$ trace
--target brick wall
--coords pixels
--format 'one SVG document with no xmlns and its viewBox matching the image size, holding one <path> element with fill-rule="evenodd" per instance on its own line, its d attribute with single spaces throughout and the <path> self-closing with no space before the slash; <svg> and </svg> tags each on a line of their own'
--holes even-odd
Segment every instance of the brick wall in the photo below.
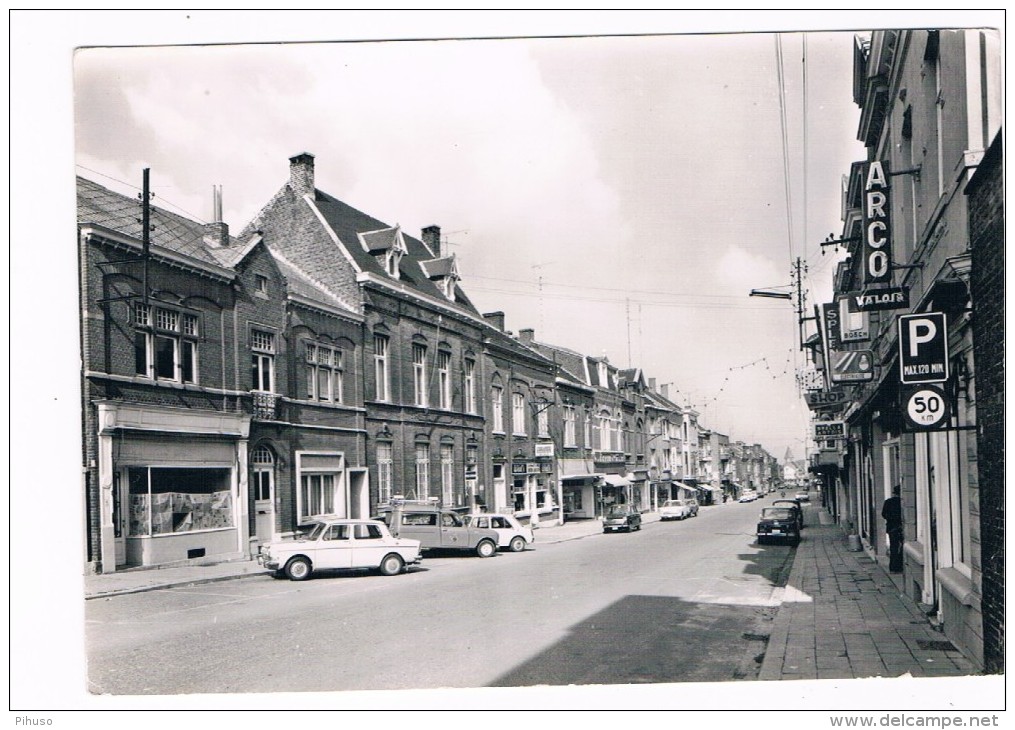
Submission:
<svg viewBox="0 0 1015 730">
<path fill-rule="evenodd" d="M 972 261 L 970 286 L 973 303 L 973 321 L 978 467 L 981 548 L 982 552 L 982 603 L 985 670 L 992 673 L 1004 672 L 1004 377 L 1004 314 L 1004 225 L 1001 140 L 999 136 L 984 158 L 967 190 Z"/>
</svg>

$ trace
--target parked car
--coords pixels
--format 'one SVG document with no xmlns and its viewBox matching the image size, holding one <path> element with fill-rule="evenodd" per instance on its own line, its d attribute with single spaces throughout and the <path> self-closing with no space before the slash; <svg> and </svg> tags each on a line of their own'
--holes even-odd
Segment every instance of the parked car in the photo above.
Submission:
<svg viewBox="0 0 1015 730">
<path fill-rule="evenodd" d="M 802 503 L 795 499 L 778 499 L 773 501 L 772 506 L 775 507 L 789 507 L 795 510 L 799 527 L 802 530 L 804 526 L 803 512 Z"/>
<path fill-rule="evenodd" d="M 272 541 L 262 545 L 257 559 L 259 564 L 281 576 L 297 581 L 306 580 L 315 572 L 325 570 L 372 569 L 389 576 L 402 572 L 407 566 L 421 564 L 421 546 L 419 540 L 393 537 L 384 523 L 372 520 L 334 519 L 314 522 L 308 532 L 291 539 Z"/>
<path fill-rule="evenodd" d="M 629 532 L 641 529 L 641 524 L 642 520 L 641 515 L 634 507 L 625 504 L 623 505 L 613 505 L 606 514 L 603 525 L 604 533 L 624 530 Z"/>
<path fill-rule="evenodd" d="M 794 498 L 801 501 L 809 501 L 809 492 L 805 490 L 800 490 L 795 493 Z"/>
<path fill-rule="evenodd" d="M 520 552 L 525 550 L 526 546 L 533 544 L 535 537 L 531 527 L 523 526 L 513 515 L 498 513 L 483 513 L 463 516 L 463 520 L 467 526 L 494 530 L 498 535 L 498 547 L 508 549 L 513 552 Z"/>
<path fill-rule="evenodd" d="M 407 502 L 383 508 L 381 518 L 395 536 L 419 540 L 423 551 L 438 550 L 470 551 L 483 558 L 491 557 L 497 553 L 500 537 L 495 530 L 466 524 L 463 516 L 430 503 L 411 503 Z"/>
<path fill-rule="evenodd" d="M 795 511 L 792 507 L 763 507 L 757 527 L 757 539 L 759 544 L 763 544 L 770 540 L 778 540 L 787 541 L 795 545 L 800 543 L 800 528 Z"/>
<path fill-rule="evenodd" d="M 738 502 L 743 503 L 754 502 L 757 498 L 757 494 L 752 491 L 744 491 L 738 500 Z"/>
<path fill-rule="evenodd" d="M 691 516 L 691 510 L 689 505 L 683 500 L 667 500 L 659 509 L 660 521 L 677 520 L 682 520 Z"/>
</svg>

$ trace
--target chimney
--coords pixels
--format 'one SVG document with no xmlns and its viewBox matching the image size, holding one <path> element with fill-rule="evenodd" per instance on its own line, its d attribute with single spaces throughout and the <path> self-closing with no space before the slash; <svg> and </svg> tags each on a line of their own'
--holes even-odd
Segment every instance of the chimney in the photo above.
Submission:
<svg viewBox="0 0 1015 730">
<path fill-rule="evenodd" d="M 660 392 L 662 396 L 668 400 L 670 399 L 669 392 L 669 383 L 660 385 Z"/>
<path fill-rule="evenodd" d="M 422 229 L 422 240 L 433 254 L 435 258 L 440 258 L 441 254 L 441 244 L 440 240 L 441 234 L 440 226 L 432 225 Z"/>
<path fill-rule="evenodd" d="M 655 392 L 656 392 L 656 378 L 649 378 L 648 381 L 648 387 L 650 391 Z"/>
<path fill-rule="evenodd" d="M 305 152 L 290 158 L 290 179 L 289 184 L 295 194 L 301 197 L 305 195 L 313 196 L 315 191 L 314 174 L 314 155 Z"/>
<path fill-rule="evenodd" d="M 505 332 L 505 316 L 504 312 L 498 311 L 497 312 L 485 313 L 483 315 L 484 319 L 501 332 Z"/>
<path fill-rule="evenodd" d="M 204 240 L 206 244 L 213 248 L 223 248 L 229 246 L 229 232 L 228 225 L 222 221 L 222 193 L 221 186 L 213 186 L 213 208 L 212 221 L 204 225 Z"/>
<path fill-rule="evenodd" d="M 534 337 L 534 329 L 530 328 L 519 330 L 519 337 L 521 342 L 528 345 L 533 343 Z"/>
</svg>

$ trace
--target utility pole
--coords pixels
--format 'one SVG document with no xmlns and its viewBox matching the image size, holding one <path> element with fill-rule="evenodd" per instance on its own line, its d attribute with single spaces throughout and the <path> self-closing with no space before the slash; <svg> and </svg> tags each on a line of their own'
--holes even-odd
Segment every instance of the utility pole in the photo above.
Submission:
<svg viewBox="0 0 1015 730">
<path fill-rule="evenodd" d="M 149 178 L 150 168 L 143 168 L 143 186 L 141 195 L 142 199 L 142 248 L 143 270 L 143 302 L 146 307 L 149 302 L 149 283 L 148 278 L 149 262 L 150 240 L 150 205 Z"/>
</svg>

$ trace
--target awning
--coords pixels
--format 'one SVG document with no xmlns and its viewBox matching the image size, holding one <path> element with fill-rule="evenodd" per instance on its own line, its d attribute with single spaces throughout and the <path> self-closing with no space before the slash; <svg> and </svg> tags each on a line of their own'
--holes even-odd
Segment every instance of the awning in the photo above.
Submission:
<svg viewBox="0 0 1015 730">
<path fill-rule="evenodd" d="M 697 494 L 699 490 L 696 486 L 692 485 L 682 482 L 673 482 L 679 488 L 685 490 L 694 494 Z"/>
<path fill-rule="evenodd" d="M 572 482 L 571 486 L 576 486 L 572 483 L 577 482 L 583 485 L 593 484 L 597 478 L 603 475 L 594 473 L 592 474 L 581 474 L 565 475 L 560 477 L 560 482 Z"/>
<path fill-rule="evenodd" d="M 617 475 L 609 474 L 602 475 L 604 480 L 608 485 L 616 487 L 626 487 L 631 485 L 630 481 Z"/>
</svg>

